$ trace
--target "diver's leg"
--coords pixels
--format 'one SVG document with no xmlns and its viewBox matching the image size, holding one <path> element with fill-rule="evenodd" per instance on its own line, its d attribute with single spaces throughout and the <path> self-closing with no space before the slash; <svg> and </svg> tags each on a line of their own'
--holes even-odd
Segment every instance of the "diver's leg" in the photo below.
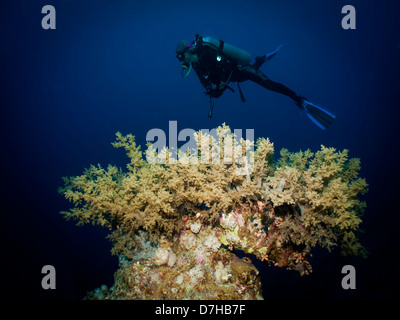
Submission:
<svg viewBox="0 0 400 320">
<path fill-rule="evenodd" d="M 257 83 L 267 89 L 287 96 L 294 100 L 298 106 L 302 103 L 303 97 L 298 94 L 284 85 L 280 83 L 273 81 L 260 71 L 255 69 L 251 67 L 241 67 L 239 74 L 239 82 L 247 80 L 250 80 Z"/>
<path fill-rule="evenodd" d="M 317 125 L 322 129 L 327 129 L 335 120 L 336 116 L 328 111 L 312 103 L 300 95 L 283 85 L 277 82 L 271 80 L 260 71 L 255 69 L 250 66 L 242 67 L 244 66 L 238 66 L 238 72 L 236 73 L 233 81 L 240 82 L 244 81 L 249 80 L 253 81 L 259 84 L 265 88 L 285 95 L 293 99 L 298 107 L 305 112 L 308 117 Z"/>
</svg>

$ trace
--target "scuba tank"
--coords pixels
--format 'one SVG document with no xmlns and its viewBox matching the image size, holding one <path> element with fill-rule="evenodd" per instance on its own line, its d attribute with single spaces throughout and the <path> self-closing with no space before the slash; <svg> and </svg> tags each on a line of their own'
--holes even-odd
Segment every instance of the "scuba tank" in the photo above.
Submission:
<svg viewBox="0 0 400 320">
<path fill-rule="evenodd" d="M 237 60 L 239 63 L 247 65 L 250 64 L 251 58 L 251 53 L 224 42 L 225 41 L 219 40 L 208 36 L 202 38 L 202 42 L 207 45 L 214 47 L 220 50 L 221 52 L 230 57 Z"/>
</svg>

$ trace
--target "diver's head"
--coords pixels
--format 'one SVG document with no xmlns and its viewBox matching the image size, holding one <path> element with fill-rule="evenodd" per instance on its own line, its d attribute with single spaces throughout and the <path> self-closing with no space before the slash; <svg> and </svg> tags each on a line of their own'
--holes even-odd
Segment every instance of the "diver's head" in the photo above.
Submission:
<svg viewBox="0 0 400 320">
<path fill-rule="evenodd" d="M 180 41 L 176 49 L 176 52 L 178 60 L 182 62 L 185 60 L 185 52 L 188 51 L 189 47 L 188 48 L 189 42 L 185 40 L 181 40 L 183 41 Z"/>
<path fill-rule="evenodd" d="M 194 50 L 189 50 L 194 48 L 193 44 L 188 42 L 189 41 L 182 40 L 178 45 L 176 49 L 176 51 L 177 57 L 180 62 L 182 62 L 182 77 L 186 78 L 190 73 L 192 69 L 192 63 L 198 63 L 198 59 L 197 54 L 192 51 Z"/>
<path fill-rule="evenodd" d="M 181 40 L 183 41 L 180 41 L 176 49 L 176 52 L 178 60 L 184 64 L 187 65 L 192 62 L 198 62 L 197 55 L 189 50 L 193 48 L 193 45 L 187 41 L 185 40 Z"/>
</svg>

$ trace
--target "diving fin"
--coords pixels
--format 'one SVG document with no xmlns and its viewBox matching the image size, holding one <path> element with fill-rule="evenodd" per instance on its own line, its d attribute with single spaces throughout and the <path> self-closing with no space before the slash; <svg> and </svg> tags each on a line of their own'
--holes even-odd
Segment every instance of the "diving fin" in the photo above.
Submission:
<svg viewBox="0 0 400 320">
<path fill-rule="evenodd" d="M 283 45 L 281 44 L 273 51 L 262 56 L 259 56 L 255 58 L 255 63 L 251 66 L 257 70 L 267 61 L 274 57 L 281 48 Z"/>
<path fill-rule="evenodd" d="M 322 129 L 326 129 L 333 124 L 333 123 L 336 118 L 337 117 L 328 111 L 316 105 L 305 99 L 303 99 L 303 100 L 300 107 L 314 123 Z"/>
<path fill-rule="evenodd" d="M 266 60 L 264 61 L 266 61 L 274 57 L 277 53 L 282 47 L 283 46 L 282 44 L 278 46 L 275 50 L 271 52 L 266 54 L 265 56 Z"/>
</svg>

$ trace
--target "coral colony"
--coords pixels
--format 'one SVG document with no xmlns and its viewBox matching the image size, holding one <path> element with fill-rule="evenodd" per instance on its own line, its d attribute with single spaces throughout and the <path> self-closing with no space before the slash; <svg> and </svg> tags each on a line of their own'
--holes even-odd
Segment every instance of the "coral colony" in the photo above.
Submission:
<svg viewBox="0 0 400 320">
<path fill-rule="evenodd" d="M 250 140 L 238 139 L 225 124 L 217 128 L 215 136 L 199 131 L 194 134 L 197 150 L 178 150 L 179 159 L 175 159 L 168 148 L 157 150 L 148 143 L 145 159 L 133 136 L 118 133 L 114 147 L 125 149 L 130 161 L 126 171 L 110 165 L 105 169 L 100 166 L 92 166 L 79 176 L 64 178 L 65 186 L 59 190 L 75 206 L 69 211 L 61 213 L 68 219 L 76 219 L 79 225 L 91 223 L 108 228 L 113 245 L 112 253 L 119 256 L 120 266 L 116 272 L 114 285 L 110 288 L 104 285 L 87 295 L 86 299 L 262 299 L 261 282 L 256 268 L 247 257 L 240 259 L 234 252 L 240 250 L 270 265 L 297 271 L 301 275 L 308 275 L 312 270 L 309 260 L 312 248 L 318 245 L 329 250 L 338 245 L 343 255 L 365 255 L 365 250 L 358 241 L 360 218 L 366 205 L 357 198 L 368 190 L 366 181 L 358 177 L 360 159 L 348 159 L 348 150 L 340 152 L 323 146 L 315 154 L 309 150 L 292 153 L 285 149 L 281 150 L 279 159 L 274 159 L 274 146 L 268 139 L 260 138 L 255 145 Z"/>
</svg>

